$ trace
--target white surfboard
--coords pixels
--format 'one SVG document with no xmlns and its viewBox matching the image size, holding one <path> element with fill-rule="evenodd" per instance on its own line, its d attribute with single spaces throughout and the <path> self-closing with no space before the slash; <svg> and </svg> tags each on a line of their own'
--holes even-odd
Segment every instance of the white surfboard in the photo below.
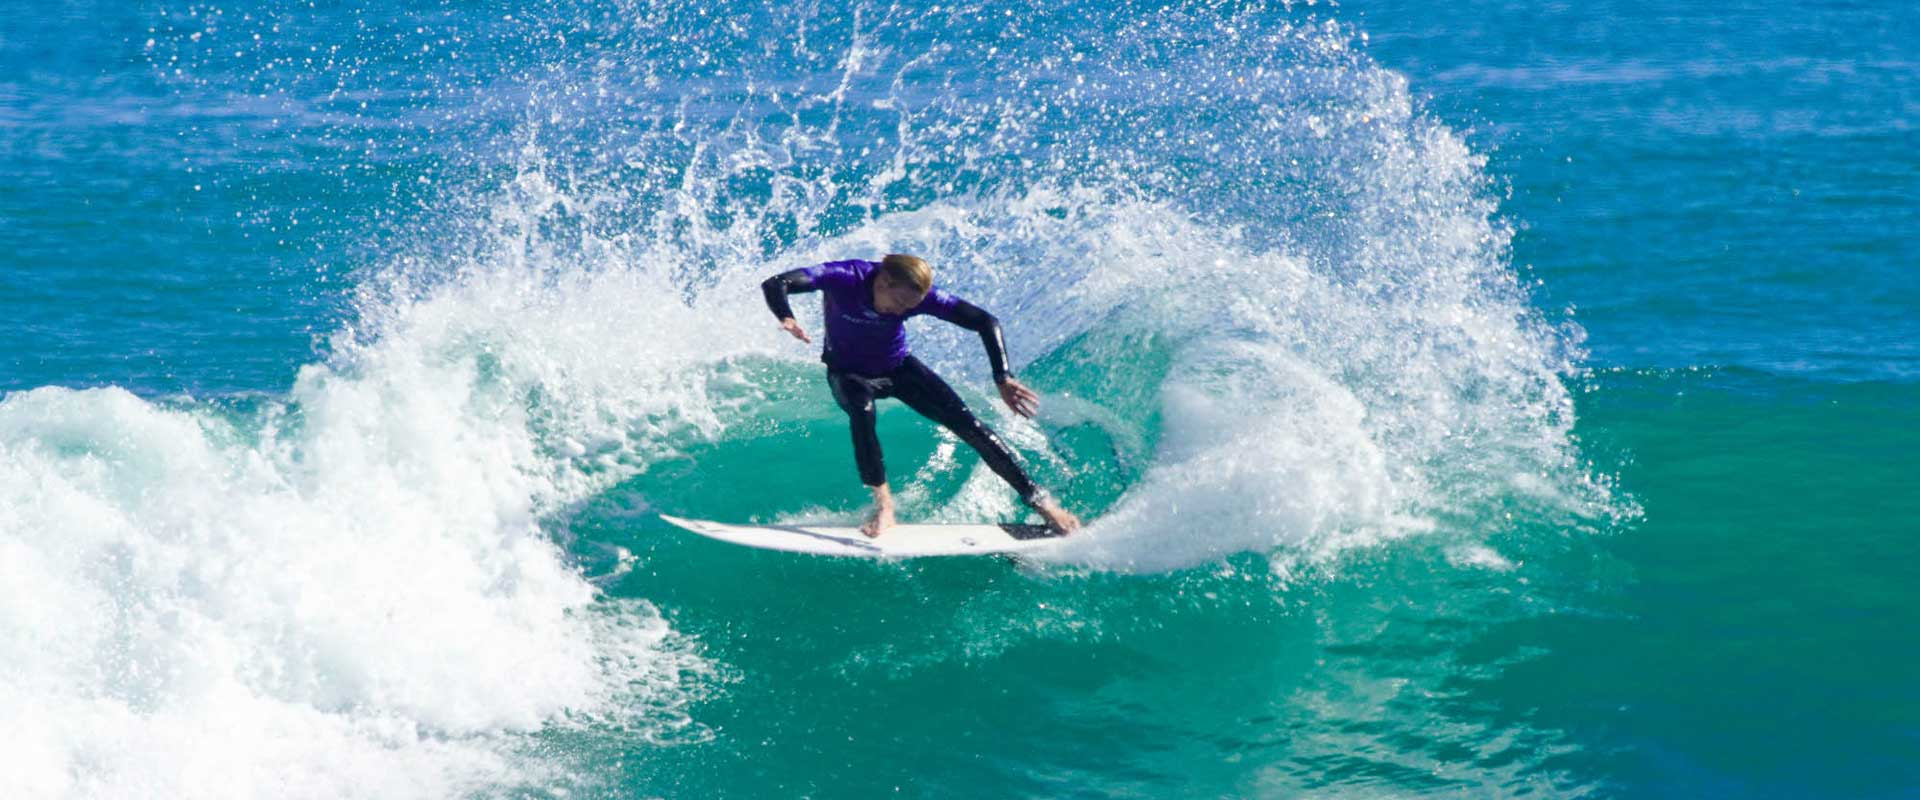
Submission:
<svg viewBox="0 0 1920 800">
<path fill-rule="evenodd" d="M 1058 533 L 1042 525 L 1008 524 L 904 524 L 891 528 L 878 538 L 868 538 L 856 527 L 801 523 L 780 525 L 735 525 L 710 521 L 684 519 L 662 514 L 661 519 L 678 527 L 717 540 L 757 548 L 822 555 L 874 558 L 899 558 L 1019 553 L 1047 547 L 1060 538 Z"/>
</svg>

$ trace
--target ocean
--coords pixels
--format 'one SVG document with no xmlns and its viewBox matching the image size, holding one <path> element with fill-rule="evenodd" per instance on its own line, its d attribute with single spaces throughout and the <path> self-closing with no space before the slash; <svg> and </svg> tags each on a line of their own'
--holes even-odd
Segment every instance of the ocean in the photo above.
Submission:
<svg viewBox="0 0 1920 800">
<path fill-rule="evenodd" d="M 545 0 L 523 3 L 8 2 L 0 8 L 0 797 L 17 798 L 1292 798 L 1920 798 L 1920 193 L 1920 14 L 1902 2 L 1246 2 L 818 4 Z M 859 520 L 867 499 L 816 351 L 778 330 L 756 284 L 779 270 L 894 251 L 926 256 L 940 284 L 1001 317 L 1015 371 L 1043 397 L 1033 421 L 999 404 L 976 336 L 923 317 L 908 326 L 914 347 L 1090 527 L 1035 559 L 838 560 L 752 550 L 683 534 L 657 514 L 745 521 Z M 906 521 L 1019 520 L 1017 498 L 951 436 L 891 401 L 879 417 L 890 477 Z M 817 333 L 817 300 L 794 303 Z"/>
</svg>

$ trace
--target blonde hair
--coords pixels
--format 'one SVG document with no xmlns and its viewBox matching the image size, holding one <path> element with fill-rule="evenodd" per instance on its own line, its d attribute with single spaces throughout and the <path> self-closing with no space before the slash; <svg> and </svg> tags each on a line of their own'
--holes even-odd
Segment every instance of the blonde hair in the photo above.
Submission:
<svg viewBox="0 0 1920 800">
<path fill-rule="evenodd" d="M 930 291 L 932 284 L 932 270 L 925 260 L 916 256 L 901 254 L 887 254 L 881 263 L 882 271 L 896 282 L 906 285 L 922 293 Z"/>
</svg>

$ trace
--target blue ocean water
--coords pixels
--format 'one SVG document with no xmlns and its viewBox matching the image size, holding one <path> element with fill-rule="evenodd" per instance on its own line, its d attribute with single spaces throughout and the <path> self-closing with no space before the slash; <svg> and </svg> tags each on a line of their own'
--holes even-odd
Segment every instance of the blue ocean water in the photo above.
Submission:
<svg viewBox="0 0 1920 800">
<path fill-rule="evenodd" d="M 27 797 L 1401 797 L 1909 797 L 1920 791 L 1919 595 L 1913 587 L 1920 435 L 1920 17 L 1903 3 L 974 3 L 839 7 L 598 1 L 344 7 L 259 0 L 226 4 L 10 3 L 0 11 L 0 667 L 0 795 Z M 864 496 L 815 356 L 771 326 L 754 284 L 776 269 L 889 250 L 926 254 L 944 283 L 1003 317 L 1017 370 L 1046 397 L 1035 423 L 996 409 L 971 335 L 927 324 L 910 335 L 1092 528 L 1041 562 L 836 562 L 745 550 L 674 533 L 656 513 L 757 520 L 857 519 Z M 1014 497 L 960 447 L 908 412 L 881 416 L 892 479 L 910 519 L 1014 518 Z"/>
</svg>

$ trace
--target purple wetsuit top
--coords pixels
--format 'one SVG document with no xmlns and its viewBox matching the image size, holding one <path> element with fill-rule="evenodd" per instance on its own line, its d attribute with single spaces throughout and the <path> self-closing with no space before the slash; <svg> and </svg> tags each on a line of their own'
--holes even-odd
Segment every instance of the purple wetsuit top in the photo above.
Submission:
<svg viewBox="0 0 1920 800">
<path fill-rule="evenodd" d="M 822 292 L 826 332 L 824 360 L 835 368 L 858 374 L 882 375 L 898 367 L 909 354 L 904 325 L 908 318 L 922 314 L 929 314 L 947 321 L 956 321 L 954 315 L 961 302 L 957 297 L 934 286 L 918 305 L 902 314 L 886 314 L 876 311 L 872 304 L 872 285 L 880 265 L 875 262 L 855 259 L 824 263 L 801 270 L 817 289 Z"/>
</svg>

